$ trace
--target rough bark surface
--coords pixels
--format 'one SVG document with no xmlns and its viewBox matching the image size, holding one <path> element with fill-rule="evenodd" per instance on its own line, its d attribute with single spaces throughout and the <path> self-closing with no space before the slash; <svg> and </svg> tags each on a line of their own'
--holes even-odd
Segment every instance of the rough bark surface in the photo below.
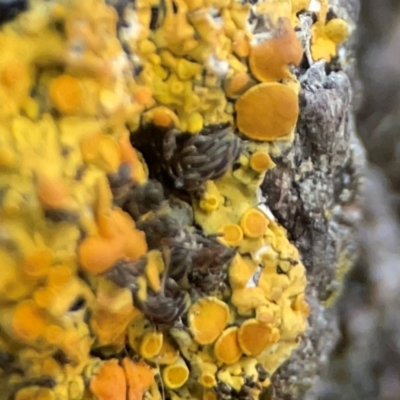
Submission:
<svg viewBox="0 0 400 400">
<path fill-rule="evenodd" d="M 339 398 L 345 400 L 398 400 L 400 388 L 400 335 L 400 299 L 399 294 L 400 278 L 398 265 L 400 237 L 399 220 L 399 145 L 400 141 L 399 128 L 400 70 L 398 44 L 400 33 L 400 16 L 399 2 L 392 0 L 374 1 L 362 1 L 357 44 L 358 68 L 363 95 L 360 100 L 357 116 L 358 131 L 365 145 L 371 166 L 367 175 L 363 195 L 364 218 L 360 226 L 358 236 L 361 246 L 361 257 L 351 275 L 339 305 L 342 336 L 330 358 L 330 367 L 319 387 L 319 400 L 333 400 Z"/>
<path fill-rule="evenodd" d="M 352 47 L 354 43 L 352 39 L 345 50 L 347 67 L 343 70 L 335 65 L 318 62 L 298 72 L 302 88 L 300 95 L 301 113 L 298 124 L 294 146 L 275 160 L 277 166 L 264 182 L 263 189 L 268 198 L 268 205 L 288 232 L 291 239 L 299 249 L 308 270 L 309 283 L 308 298 L 312 308 L 308 332 L 304 335 L 301 347 L 273 378 L 274 392 L 270 397 L 277 400 L 318 399 L 318 389 L 310 390 L 318 381 L 320 372 L 326 367 L 331 352 L 340 336 L 338 326 L 337 309 L 332 305 L 342 289 L 344 276 L 354 263 L 358 254 L 357 229 L 361 216 L 360 192 L 365 165 L 364 151 L 356 133 L 353 110 L 353 91 L 349 76 L 353 76 L 354 70 Z M 358 2 L 335 2 L 334 11 L 354 24 L 358 13 Z M 307 15 L 303 19 L 303 26 L 307 26 Z"/>
</svg>

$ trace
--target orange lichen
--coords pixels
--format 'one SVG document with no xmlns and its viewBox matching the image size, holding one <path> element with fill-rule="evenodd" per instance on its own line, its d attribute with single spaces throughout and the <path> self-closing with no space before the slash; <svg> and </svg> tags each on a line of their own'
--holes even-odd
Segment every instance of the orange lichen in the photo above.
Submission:
<svg viewBox="0 0 400 400">
<path fill-rule="evenodd" d="M 42 277 L 47 276 L 51 266 L 53 259 L 53 255 L 50 249 L 46 247 L 44 247 L 26 255 L 23 262 L 22 267 L 23 271 L 28 275 L 32 277 Z"/>
<path fill-rule="evenodd" d="M 90 381 L 89 388 L 92 394 L 95 395 L 98 400 L 126 400 L 127 389 L 125 373 L 123 368 L 118 364 L 118 360 L 112 359 L 113 360 L 104 361 L 95 375 Z"/>
<path fill-rule="evenodd" d="M 44 333 L 43 335 L 45 340 L 50 344 L 55 345 L 61 345 L 65 336 L 64 330 L 60 327 L 56 325 L 50 325 L 45 328 Z"/>
<path fill-rule="evenodd" d="M 203 387 L 207 388 L 211 388 L 217 385 L 217 380 L 215 375 L 215 371 L 211 371 L 213 372 L 203 372 L 199 378 L 199 382 Z"/>
<path fill-rule="evenodd" d="M 122 361 L 122 366 L 124 370 L 126 379 L 127 387 L 127 398 L 123 400 L 142 400 L 145 392 L 153 385 L 154 381 L 154 377 L 153 373 L 148 365 L 143 362 L 133 362 L 130 358 L 125 357 Z"/>
<path fill-rule="evenodd" d="M 98 236 L 86 237 L 79 246 L 78 253 L 81 266 L 87 271 L 93 274 L 101 274 L 114 265 L 119 259 L 123 258 L 123 247 L 124 243 L 118 240 L 120 238 L 112 239 L 108 239 Z"/>
<path fill-rule="evenodd" d="M 239 345 L 237 335 L 238 331 L 238 327 L 230 327 L 224 331 L 215 343 L 214 348 L 214 353 L 216 358 L 220 361 L 226 364 L 232 364 L 238 361 L 242 355 L 242 351 Z"/>
<path fill-rule="evenodd" d="M 255 83 L 247 72 L 239 72 L 235 74 L 225 82 L 225 92 L 227 97 L 232 98 L 236 98 L 242 95 L 248 89 L 255 84 Z"/>
<path fill-rule="evenodd" d="M 59 265 L 52 267 L 47 277 L 47 284 L 52 287 L 57 288 L 58 288 L 62 286 L 68 282 L 71 278 L 73 274 L 73 273 L 72 269 L 68 266 L 64 265 Z"/>
<path fill-rule="evenodd" d="M 126 213 L 116 208 L 107 212 L 99 213 L 99 226 L 101 235 L 89 236 L 84 239 L 79 246 L 78 253 L 81 266 L 90 273 L 97 274 L 102 273 L 113 266 L 119 259 L 129 259 L 136 261 L 147 252 L 147 246 L 144 233 L 136 229 L 134 223 Z M 102 205 L 98 207 L 102 210 L 106 205 Z"/>
<path fill-rule="evenodd" d="M 189 377 L 189 370 L 185 362 L 181 357 L 173 364 L 169 365 L 165 367 L 162 374 L 164 383 L 167 388 L 172 389 L 177 389 L 183 386 Z"/>
<path fill-rule="evenodd" d="M 238 99 L 235 105 L 237 113 L 237 123 L 238 127 L 242 133 L 252 139 L 264 141 L 271 141 L 289 135 L 295 127 L 299 112 L 299 107 L 297 95 L 291 87 L 278 83 L 262 83 L 251 88 Z"/>
<path fill-rule="evenodd" d="M 241 325 L 238 331 L 238 340 L 241 350 L 247 355 L 252 356 L 256 356 L 260 354 L 269 346 L 275 343 L 279 340 L 279 332 L 276 328 L 272 328 L 268 325 L 261 323 L 255 319 L 248 319 Z"/>
<path fill-rule="evenodd" d="M 123 212 L 120 208 L 115 208 L 112 213 L 112 217 L 115 223 L 118 233 L 118 237 L 120 241 L 123 241 L 124 247 L 124 252 L 125 256 L 135 261 L 137 260 L 147 252 L 147 245 L 144 232 L 137 229 L 134 222 L 127 213 Z"/>
<path fill-rule="evenodd" d="M 25 300 L 17 305 L 13 311 L 12 320 L 12 327 L 13 331 L 17 338 L 24 340 L 31 341 L 36 339 L 44 332 L 46 325 L 46 321 L 45 312 L 38 307 L 33 301 L 29 300 Z"/>
<path fill-rule="evenodd" d="M 152 94 L 151 89 L 145 86 L 142 86 L 137 88 L 134 92 L 134 97 L 135 101 L 147 108 L 152 106 L 154 104 L 154 100 Z"/>
<path fill-rule="evenodd" d="M 174 126 L 179 127 L 179 119 L 177 115 L 170 109 L 164 106 L 159 106 L 154 108 L 143 114 L 144 123 L 151 123 L 157 126 L 161 127 L 166 128 Z"/>
<path fill-rule="evenodd" d="M 83 159 L 88 163 L 92 163 L 102 169 L 107 173 L 111 174 L 116 172 L 121 162 L 121 156 L 118 144 L 114 137 L 98 132 L 93 132 L 83 137 L 80 143 L 80 146 Z"/>
<path fill-rule="evenodd" d="M 229 245 L 234 246 L 238 245 L 243 238 L 243 232 L 241 227 L 237 224 L 230 224 L 223 226 L 220 231 L 224 235 L 220 238 L 225 243 Z"/>
<path fill-rule="evenodd" d="M 65 207 L 67 203 L 68 195 L 68 191 L 65 185 L 60 179 L 51 178 L 43 175 L 38 178 L 37 187 L 37 195 L 39 200 L 45 208 L 54 209 L 61 209 Z"/>
<path fill-rule="evenodd" d="M 97 219 L 99 219 L 103 213 L 109 215 L 111 207 L 113 198 L 112 193 L 107 181 L 103 176 L 97 182 L 97 188 L 96 186 L 97 191 L 96 208 Z"/>
<path fill-rule="evenodd" d="M 143 184 L 147 179 L 147 172 L 144 167 L 140 160 L 138 153 L 132 146 L 130 142 L 129 136 L 129 132 L 125 131 L 122 135 L 119 140 L 119 144 L 121 153 L 121 161 L 128 163 L 131 167 L 131 177 L 136 183 Z"/>
<path fill-rule="evenodd" d="M 139 315 L 139 311 L 130 304 L 115 311 L 109 309 L 104 306 L 94 310 L 93 314 L 90 319 L 90 327 L 96 335 L 98 345 L 117 345 L 123 346 L 125 338 L 125 332 L 130 322 Z"/>
<path fill-rule="evenodd" d="M 7 86 L 11 88 L 12 87 L 18 83 L 23 76 L 26 70 L 25 69 L 23 65 L 19 62 L 15 60 L 8 63 L 3 70 L 1 74 L 1 81 Z"/>
<path fill-rule="evenodd" d="M 280 26 L 276 27 L 277 35 L 271 39 L 267 39 L 259 43 L 252 45 L 249 58 L 249 63 L 252 74 L 261 82 L 269 82 L 287 78 L 291 76 L 288 66 L 289 64 L 298 65 L 302 59 L 303 51 L 301 44 L 297 37 L 289 19 L 284 18 L 280 20 Z"/>
<path fill-rule="evenodd" d="M 50 308 L 52 304 L 54 304 L 55 301 L 57 296 L 57 292 L 55 288 L 46 286 L 48 287 L 42 287 L 37 289 L 33 294 L 33 299 L 38 306 L 42 308 Z"/>
<path fill-rule="evenodd" d="M 258 238 L 264 235 L 268 227 L 269 221 L 267 217 L 266 217 L 264 213 L 257 209 L 248 209 L 242 216 L 240 221 L 240 225 L 245 235 L 250 238 Z"/>
<path fill-rule="evenodd" d="M 248 34 L 247 36 L 246 33 L 242 31 L 237 31 L 233 38 L 232 44 L 233 50 L 233 51 L 237 56 L 241 58 L 245 57 L 249 57 L 248 56 L 250 52 L 250 46 Z"/>
<path fill-rule="evenodd" d="M 270 169 L 274 164 L 271 158 L 267 152 L 261 151 L 257 151 L 251 155 L 249 162 L 250 162 L 250 166 L 253 170 L 257 172 L 262 173 Z"/>
<path fill-rule="evenodd" d="M 229 308 L 226 303 L 223 302 L 214 297 L 206 297 L 200 299 L 191 306 L 188 313 L 188 317 L 189 327 L 193 336 L 197 343 L 204 345 L 213 343 L 221 333 L 225 327 L 229 318 Z"/>
<path fill-rule="evenodd" d="M 52 81 L 50 86 L 49 93 L 51 101 L 58 111 L 64 114 L 72 114 L 78 112 L 82 104 L 83 98 L 83 94 L 81 86 L 79 81 L 75 78 L 69 75 L 64 74 L 59 76 Z"/>
</svg>

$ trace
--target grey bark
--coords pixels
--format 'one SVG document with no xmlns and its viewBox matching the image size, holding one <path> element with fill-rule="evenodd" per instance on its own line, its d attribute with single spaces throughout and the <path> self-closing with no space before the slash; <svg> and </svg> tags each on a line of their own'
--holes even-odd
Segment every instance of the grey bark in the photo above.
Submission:
<svg viewBox="0 0 400 400">
<path fill-rule="evenodd" d="M 354 93 L 350 79 L 355 77 L 354 56 L 354 39 L 350 39 L 345 49 L 346 70 L 321 61 L 298 71 L 298 77 L 301 84 L 300 100 L 301 110 L 294 143 L 291 149 L 274 160 L 278 166 L 267 177 L 262 188 L 267 197 L 269 206 L 280 222 L 287 230 L 290 238 L 299 249 L 308 272 L 309 285 L 307 294 L 312 309 L 308 329 L 303 338 L 302 345 L 273 377 L 273 390 L 269 396 L 275 400 L 318 399 L 320 372 L 327 368 L 331 352 L 340 338 L 337 308 L 331 306 L 342 290 L 344 273 L 356 262 L 358 251 L 357 229 L 362 215 L 360 197 L 365 166 L 365 156 L 362 145 L 356 134 L 354 112 Z M 338 2 L 334 3 L 334 11 L 348 20 L 351 26 L 355 26 L 358 10 L 358 2 Z M 302 16 L 303 30 L 309 25 L 308 16 Z"/>
</svg>

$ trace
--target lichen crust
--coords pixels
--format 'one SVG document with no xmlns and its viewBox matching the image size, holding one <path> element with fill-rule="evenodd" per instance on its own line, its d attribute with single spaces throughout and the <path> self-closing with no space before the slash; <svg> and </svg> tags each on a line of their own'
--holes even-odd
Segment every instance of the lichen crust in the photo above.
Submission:
<svg viewBox="0 0 400 400">
<path fill-rule="evenodd" d="M 274 166 L 273 155 L 291 146 L 299 113 L 298 95 L 300 88 L 295 71 L 306 55 L 298 36 L 300 14 L 315 12 L 311 43 L 312 58 L 330 60 L 348 34 L 346 22 L 329 14 L 326 0 L 314 12 L 308 0 L 239 1 L 235 0 L 49 0 L 33 0 L 1 7 L 0 32 L 0 374 L 1 397 L 19 400 L 257 399 L 271 384 L 270 377 L 298 346 L 307 327 L 309 308 L 305 294 L 307 276 L 298 251 L 289 241 L 285 230 L 275 219 L 259 189 L 265 177 Z"/>
</svg>

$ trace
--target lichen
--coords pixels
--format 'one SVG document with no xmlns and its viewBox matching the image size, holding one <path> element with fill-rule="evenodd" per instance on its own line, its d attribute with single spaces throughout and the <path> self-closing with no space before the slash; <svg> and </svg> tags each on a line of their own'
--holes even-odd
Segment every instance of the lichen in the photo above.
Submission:
<svg viewBox="0 0 400 400">
<path fill-rule="evenodd" d="M 296 35 L 297 14 L 308 8 L 308 1 L 268 1 L 251 4 L 234 1 L 170 0 L 139 0 L 134 4 L 116 1 L 113 7 L 102 0 L 63 0 L 46 2 L 31 0 L 28 8 L 0 26 L 0 253 L 2 268 L 0 283 L 0 386 L 14 399 L 95 400 L 180 399 L 257 398 L 270 384 L 270 376 L 289 358 L 307 327 L 306 272 L 298 253 L 260 195 L 260 185 L 274 165 L 271 155 L 291 146 L 299 112 L 299 85 L 293 68 L 300 63 L 304 52 Z M 343 21 L 327 20 L 322 9 L 316 22 L 314 41 L 314 55 L 323 41 L 336 44 L 346 37 Z M 3 356 L 13 361 L 3 366 Z"/>
</svg>

